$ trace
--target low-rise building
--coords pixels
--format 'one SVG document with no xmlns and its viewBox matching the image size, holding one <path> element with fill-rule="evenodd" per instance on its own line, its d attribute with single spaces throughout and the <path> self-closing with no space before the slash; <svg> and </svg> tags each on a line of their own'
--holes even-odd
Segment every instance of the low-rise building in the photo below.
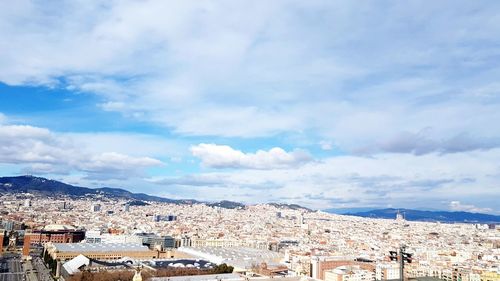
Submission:
<svg viewBox="0 0 500 281">
<path fill-rule="evenodd" d="M 65 260 L 72 259 L 80 255 L 83 255 L 88 258 L 99 260 L 114 260 L 126 258 L 139 260 L 144 259 L 154 259 L 159 257 L 159 252 L 150 250 L 148 247 L 138 244 L 124 243 L 118 243 L 114 244 L 110 243 L 106 244 L 72 243 L 47 243 L 45 246 L 45 251 L 55 260 Z"/>
</svg>

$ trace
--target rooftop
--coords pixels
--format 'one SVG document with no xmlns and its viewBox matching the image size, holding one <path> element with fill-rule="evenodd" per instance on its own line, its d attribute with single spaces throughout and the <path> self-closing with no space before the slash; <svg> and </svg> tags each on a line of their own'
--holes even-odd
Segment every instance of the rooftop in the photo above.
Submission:
<svg viewBox="0 0 500 281">
<path fill-rule="evenodd" d="M 217 274 L 205 275 L 187 276 L 165 277 L 154 277 L 150 279 L 153 281 L 205 281 L 210 281 L 225 280 L 230 281 L 228 280 L 240 281 L 244 280 L 244 278 L 238 274 L 230 273 L 228 274 Z"/>
<path fill-rule="evenodd" d="M 149 251 L 148 247 L 141 245 L 133 243 L 108 243 L 104 244 L 76 243 L 52 243 L 58 252 L 124 252 L 122 251 L 134 252 Z"/>
</svg>

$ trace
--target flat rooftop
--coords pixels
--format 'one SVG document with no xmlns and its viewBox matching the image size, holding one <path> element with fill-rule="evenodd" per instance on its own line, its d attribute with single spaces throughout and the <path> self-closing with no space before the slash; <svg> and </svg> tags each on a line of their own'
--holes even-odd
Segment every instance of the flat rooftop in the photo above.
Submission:
<svg viewBox="0 0 500 281">
<path fill-rule="evenodd" d="M 247 268 L 247 269 L 264 262 L 270 266 L 276 265 L 283 257 L 280 253 L 274 252 L 267 250 L 239 247 L 222 248 L 214 247 L 179 247 L 177 250 L 191 255 L 217 264 L 224 263 L 241 268 Z"/>
<path fill-rule="evenodd" d="M 203 275 L 187 276 L 165 277 L 154 277 L 149 280 L 153 281 L 215 281 L 219 280 L 234 281 L 241 281 L 245 280 L 244 277 L 243 277 L 238 274 L 231 273 L 227 274 L 221 274 Z"/>
<path fill-rule="evenodd" d="M 154 281 L 222 281 L 267 281 L 274 281 L 278 280 L 283 281 L 304 281 L 315 280 L 308 277 L 280 277 L 276 278 L 260 277 L 251 277 L 249 278 L 238 274 L 232 273 L 226 274 L 219 274 L 205 275 L 187 276 L 165 277 L 153 277 L 149 280 Z"/>
<path fill-rule="evenodd" d="M 205 269 L 212 268 L 216 265 L 215 264 L 205 260 L 195 259 L 171 259 L 167 260 L 163 260 L 145 261 L 144 263 L 149 265 L 156 269 L 163 268 L 170 268 L 185 267 L 190 268 Z"/>
<path fill-rule="evenodd" d="M 149 251 L 149 247 L 133 243 L 74 243 L 52 243 L 58 252 L 138 252 Z"/>
</svg>

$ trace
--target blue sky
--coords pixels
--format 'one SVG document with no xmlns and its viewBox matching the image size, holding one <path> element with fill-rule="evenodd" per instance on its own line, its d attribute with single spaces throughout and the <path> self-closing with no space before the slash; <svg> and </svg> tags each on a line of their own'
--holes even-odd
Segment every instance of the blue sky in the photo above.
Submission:
<svg viewBox="0 0 500 281">
<path fill-rule="evenodd" d="M 312 208 L 410 207 L 499 213 L 500 181 L 500 81 L 500 4 L 495 1 L 302 1 L 16 1 L 0 6 L 0 95 L 0 173 L 4 175 L 33 174 L 91 187 L 114 186 L 168 197 L 207 200 L 227 199 L 252 203 L 275 201 L 302 204 Z"/>
</svg>

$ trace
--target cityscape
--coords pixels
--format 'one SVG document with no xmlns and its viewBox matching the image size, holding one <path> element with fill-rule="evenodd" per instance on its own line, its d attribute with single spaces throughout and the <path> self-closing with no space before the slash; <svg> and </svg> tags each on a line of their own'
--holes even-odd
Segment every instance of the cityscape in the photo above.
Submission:
<svg viewBox="0 0 500 281">
<path fill-rule="evenodd" d="M 0 0 L 0 209 L 0 281 L 500 281 L 500 23 L 500 1 L 486 0 L 399 1 L 317 0 L 14 0 Z"/>
<path fill-rule="evenodd" d="M 101 274 L 126 274 L 122 278 L 150 278 L 147 280 L 169 280 L 186 274 L 185 280 L 191 280 L 195 274 L 202 280 L 260 280 L 268 278 L 282 278 L 286 280 L 364 281 L 377 280 L 400 280 L 402 258 L 404 262 L 403 275 L 405 279 L 432 278 L 436 280 L 456 281 L 460 280 L 475 281 L 497 280 L 499 276 L 500 228 L 500 216 L 490 223 L 446 223 L 405 220 L 405 213 L 399 211 L 393 219 L 382 219 L 333 214 L 296 205 L 270 204 L 245 205 L 227 201 L 216 203 L 189 202 L 171 203 L 134 200 L 112 197 L 103 194 L 87 194 L 82 196 L 60 195 L 56 197 L 26 193 L 7 193 L 1 195 L 0 213 L 2 217 L 2 228 L 0 235 L 8 262 L 3 262 L 4 280 L 50 280 L 54 278 L 68 280 L 83 280 L 82 273 L 92 274 L 94 280 L 115 280 Z M 231 267 L 231 271 L 216 271 L 221 264 Z M 35 181 L 46 181 L 42 178 L 26 177 Z"/>
</svg>

